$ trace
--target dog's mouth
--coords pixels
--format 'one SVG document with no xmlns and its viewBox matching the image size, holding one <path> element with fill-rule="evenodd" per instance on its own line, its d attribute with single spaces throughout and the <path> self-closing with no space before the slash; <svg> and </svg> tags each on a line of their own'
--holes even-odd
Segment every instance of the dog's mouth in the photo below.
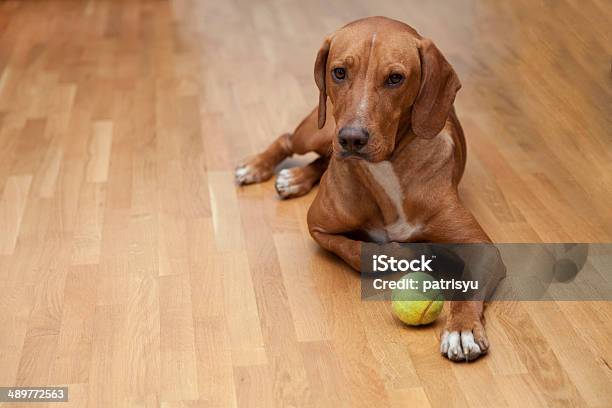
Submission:
<svg viewBox="0 0 612 408">
<path fill-rule="evenodd" d="M 336 155 L 339 159 L 344 160 L 362 160 L 369 161 L 369 154 L 354 152 L 341 151 L 336 154 Z"/>
<path fill-rule="evenodd" d="M 372 152 L 354 152 L 340 151 L 335 154 L 336 158 L 342 161 L 364 161 L 372 163 L 376 163 L 385 160 L 387 160 L 387 156 L 381 156 Z"/>
</svg>

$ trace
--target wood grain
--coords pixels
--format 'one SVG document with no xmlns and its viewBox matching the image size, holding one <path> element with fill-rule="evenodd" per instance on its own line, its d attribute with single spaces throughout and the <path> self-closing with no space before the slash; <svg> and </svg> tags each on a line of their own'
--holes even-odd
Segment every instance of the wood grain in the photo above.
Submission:
<svg viewBox="0 0 612 408">
<path fill-rule="evenodd" d="M 2 233 L 0 240 L 0 254 L 9 255 L 13 253 L 20 232 L 20 228 L 27 200 L 32 179 L 32 175 L 10 176 L 6 183 L 0 204 L 0 229 Z"/>
</svg>

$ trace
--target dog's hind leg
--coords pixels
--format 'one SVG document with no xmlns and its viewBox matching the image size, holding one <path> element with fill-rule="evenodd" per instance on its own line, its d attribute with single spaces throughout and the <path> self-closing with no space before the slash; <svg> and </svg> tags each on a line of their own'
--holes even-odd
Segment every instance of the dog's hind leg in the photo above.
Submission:
<svg viewBox="0 0 612 408">
<path fill-rule="evenodd" d="M 236 168 L 235 173 L 236 182 L 241 185 L 263 182 L 272 177 L 275 167 L 285 159 L 295 154 L 305 154 L 311 152 L 316 152 L 322 156 L 327 156 L 331 149 L 331 143 L 334 126 L 333 119 L 328 121 L 323 129 L 318 129 L 317 124 L 316 110 L 313 110 L 297 127 L 293 133 L 287 133 L 280 136 L 264 151 L 248 159 Z M 299 195 L 305 194 L 319 179 L 327 166 L 327 160 L 317 160 L 304 168 L 300 175 L 295 174 L 296 179 L 310 182 L 308 189 Z M 303 191 L 308 183 L 298 190 Z M 283 197 L 283 193 L 278 192 Z"/>
<path fill-rule="evenodd" d="M 292 135 L 288 132 L 279 137 L 264 151 L 246 160 L 236 168 L 235 173 L 236 182 L 241 185 L 257 183 L 265 181 L 271 178 L 274 173 L 275 167 L 286 158 L 293 154 L 291 139 Z"/>
<path fill-rule="evenodd" d="M 322 156 L 303 167 L 297 167 L 281 170 L 278 174 L 275 183 L 276 190 L 280 197 L 284 199 L 298 197 L 307 194 L 320 179 L 327 168 L 329 161 L 329 156 Z"/>
</svg>

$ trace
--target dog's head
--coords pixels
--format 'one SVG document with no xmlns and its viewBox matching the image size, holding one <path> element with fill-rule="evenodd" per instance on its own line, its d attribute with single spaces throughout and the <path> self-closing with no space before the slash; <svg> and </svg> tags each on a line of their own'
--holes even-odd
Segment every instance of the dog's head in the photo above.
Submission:
<svg viewBox="0 0 612 408">
<path fill-rule="evenodd" d="M 426 138 L 434 137 L 441 131 L 452 107 L 455 96 L 461 85 L 455 72 L 431 40 L 423 38 L 413 29 L 404 23 L 382 17 L 372 17 L 350 23 L 326 38 L 317 56 L 314 70 L 315 80 L 320 91 L 319 108 L 319 128 L 324 126 L 326 118 L 326 97 L 330 97 L 332 103 L 337 135 L 333 143 L 334 152 L 341 157 L 358 157 L 374 162 L 387 159 L 395 148 L 398 131 L 410 127 L 416 135 Z"/>
</svg>

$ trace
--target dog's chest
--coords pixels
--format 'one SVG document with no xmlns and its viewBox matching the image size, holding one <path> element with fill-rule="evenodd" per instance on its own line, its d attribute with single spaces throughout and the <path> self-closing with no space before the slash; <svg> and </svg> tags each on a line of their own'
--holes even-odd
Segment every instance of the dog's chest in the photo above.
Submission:
<svg viewBox="0 0 612 408">
<path fill-rule="evenodd" d="M 376 163 L 363 162 L 365 169 L 371 177 L 374 185 L 372 191 L 374 198 L 379 206 L 384 219 L 384 231 L 388 241 L 403 242 L 411 240 L 418 232 L 421 228 L 420 225 L 407 217 L 404 206 L 405 199 L 400 180 L 393 167 L 392 163 L 388 161 L 383 161 Z M 373 236 L 380 236 L 383 231 L 367 231 Z"/>
</svg>

